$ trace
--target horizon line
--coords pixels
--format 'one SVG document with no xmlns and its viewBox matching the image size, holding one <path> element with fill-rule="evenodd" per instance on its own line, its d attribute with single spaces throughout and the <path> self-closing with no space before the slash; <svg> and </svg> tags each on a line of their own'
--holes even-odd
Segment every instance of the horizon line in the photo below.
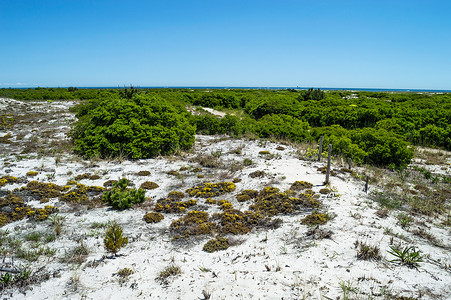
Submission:
<svg viewBox="0 0 451 300">
<path fill-rule="evenodd" d="M 311 86 L 307 87 L 295 86 L 182 86 L 184 85 L 178 86 L 132 86 L 134 85 L 126 86 L 79 86 L 40 86 L 36 85 L 30 86 L 23 86 L 18 87 L 0 87 L 0 89 L 15 89 L 48 88 L 67 88 L 74 87 L 80 89 L 119 89 L 124 88 L 131 87 L 139 89 L 276 89 L 286 89 L 305 90 L 310 88 L 326 90 L 360 91 L 389 91 L 412 92 L 451 92 L 451 89 L 433 89 L 411 88 L 360 88 L 338 87 L 323 87 Z"/>
</svg>

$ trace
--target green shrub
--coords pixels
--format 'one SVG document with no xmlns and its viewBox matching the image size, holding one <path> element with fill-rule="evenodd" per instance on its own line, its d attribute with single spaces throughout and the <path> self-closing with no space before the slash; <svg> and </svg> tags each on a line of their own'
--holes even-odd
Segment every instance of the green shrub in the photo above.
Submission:
<svg viewBox="0 0 451 300">
<path fill-rule="evenodd" d="M 279 114 L 273 114 L 271 115 L 266 115 L 259 119 L 257 123 L 255 131 L 258 136 L 262 138 L 272 137 L 283 138 L 295 141 L 302 141 L 309 137 L 309 133 L 308 131 L 310 128 L 309 124 L 300 120 L 289 115 Z"/>
<path fill-rule="evenodd" d="M 86 157 L 98 156 L 102 157 L 125 156 L 133 159 L 154 157 L 158 155 L 169 155 L 180 149 L 190 149 L 194 142 L 195 127 L 189 124 L 186 109 L 177 109 L 167 101 L 141 94 L 137 94 L 130 99 L 105 99 L 89 110 L 80 110 L 77 115 L 79 119 L 72 133 L 75 144 L 75 152 Z"/>
<path fill-rule="evenodd" d="M 103 196 L 102 200 L 113 207 L 114 209 L 118 209 L 120 210 L 129 208 L 135 204 L 144 202 L 145 198 L 145 193 L 143 189 L 127 189 L 129 182 L 127 179 L 123 178 L 117 182 L 113 184 L 112 190 L 105 192 Z"/>
<path fill-rule="evenodd" d="M 109 224 L 105 232 L 104 241 L 104 246 L 107 252 L 117 255 L 118 251 L 124 246 L 128 244 L 128 237 L 124 237 L 123 234 L 123 230 L 121 226 L 115 222 Z"/>
</svg>

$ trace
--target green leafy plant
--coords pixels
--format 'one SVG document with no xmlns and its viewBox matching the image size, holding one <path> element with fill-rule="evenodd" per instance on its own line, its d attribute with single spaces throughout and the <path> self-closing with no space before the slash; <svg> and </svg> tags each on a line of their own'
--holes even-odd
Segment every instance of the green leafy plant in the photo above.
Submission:
<svg viewBox="0 0 451 300">
<path fill-rule="evenodd" d="M 401 249 L 398 247 L 394 246 L 390 246 L 391 250 L 386 251 L 397 258 L 394 259 L 389 261 L 394 262 L 398 262 L 403 265 L 406 265 L 410 267 L 418 267 L 420 262 L 423 262 L 422 257 L 419 250 L 416 250 L 416 248 L 412 246 L 408 246 Z"/>
<path fill-rule="evenodd" d="M 343 299 L 345 300 L 350 299 L 349 297 L 351 293 L 357 293 L 359 289 L 353 285 L 353 284 L 351 280 L 347 280 L 349 281 L 341 281 L 339 282 L 339 286 L 341 289 L 343 293 Z"/>
<path fill-rule="evenodd" d="M 397 217 L 399 224 L 404 228 L 409 226 L 412 222 L 412 218 L 409 216 L 403 213 L 402 213 L 397 216 Z"/>
<path fill-rule="evenodd" d="M 111 253 L 116 256 L 117 256 L 118 251 L 124 246 L 128 244 L 128 237 L 124 237 L 122 227 L 116 222 L 111 222 L 113 223 L 109 224 L 105 232 L 104 240 L 104 246 L 107 252 Z"/>
<path fill-rule="evenodd" d="M 144 202 L 145 198 L 145 191 L 140 188 L 138 190 L 134 189 L 128 189 L 129 182 L 126 178 L 122 178 L 117 182 L 113 184 L 112 190 L 105 192 L 103 196 L 102 200 L 113 207 L 114 209 L 118 209 L 120 210 L 129 208 L 135 204 Z"/>
</svg>

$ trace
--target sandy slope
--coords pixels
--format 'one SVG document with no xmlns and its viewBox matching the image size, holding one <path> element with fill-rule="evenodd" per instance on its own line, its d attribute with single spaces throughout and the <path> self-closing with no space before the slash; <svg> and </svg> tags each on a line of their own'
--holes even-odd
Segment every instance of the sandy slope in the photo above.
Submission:
<svg viewBox="0 0 451 300">
<path fill-rule="evenodd" d="M 203 292 L 211 293 L 211 299 L 317 299 L 336 299 L 344 296 L 339 284 L 348 286 L 352 291 L 350 299 L 382 299 L 400 295 L 424 299 L 451 299 L 450 281 L 451 243 L 449 227 L 440 226 L 438 219 L 415 217 L 418 223 L 424 222 L 432 234 L 446 247 L 436 247 L 397 225 L 396 212 L 391 212 L 387 218 L 379 218 L 375 213 L 379 207 L 362 191 L 364 183 L 345 172 L 331 178 L 331 187 L 335 193 L 320 196 L 324 210 L 334 218 L 320 228 L 324 231 L 332 231 L 331 238 L 319 239 L 306 233 L 311 229 L 299 221 L 311 211 L 306 210 L 294 215 L 280 216 L 283 220 L 282 226 L 274 230 L 254 230 L 248 234 L 233 237 L 242 242 L 226 250 L 209 254 L 202 251 L 202 246 L 210 237 L 200 237 L 181 242 L 172 240 L 169 230 L 170 223 L 182 215 L 165 213 L 165 220 L 156 224 L 147 224 L 141 218 L 148 209 L 144 206 L 118 212 L 105 207 L 88 210 L 83 208 L 76 211 L 54 198 L 50 203 L 60 207 L 59 215 L 65 217 L 62 236 L 47 245 L 58 250 L 53 257 L 42 257 L 31 265 L 32 269 L 50 274 L 48 279 L 27 289 L 4 290 L 3 296 L 20 299 L 203 299 Z M 56 158 L 49 155 L 40 158 L 33 155 L 20 159 L 13 153 L 2 153 L 0 174 L 26 178 L 25 173 L 31 170 L 39 171 L 39 175 L 32 179 L 63 185 L 78 174 L 88 173 L 101 175 L 99 180 L 82 180 L 81 183 L 101 186 L 106 180 L 127 177 L 137 186 L 147 180 L 156 182 L 161 187 L 146 193 L 150 203 L 174 190 L 182 191 L 201 182 L 229 181 L 233 178 L 242 178 L 234 192 L 216 198 L 230 200 L 236 208 L 245 210 L 249 204 L 236 202 L 236 194 L 245 189 L 259 190 L 268 185 L 287 190 L 295 180 L 304 180 L 313 183 L 315 193 L 323 187 L 324 175 L 316 170 L 322 163 L 299 160 L 297 150 L 287 145 L 285 150 L 276 150 L 277 143 L 197 136 L 195 150 L 180 157 L 162 158 L 129 162 L 83 161 L 69 154 Z M 104 223 L 115 219 L 122 226 L 131 243 L 120 251 L 120 257 L 108 258 L 103 247 L 103 229 L 92 228 L 93 223 Z M 390 242 L 416 246 L 425 257 L 419 268 L 411 268 L 388 261 L 395 258 L 388 253 Z M 199 179 L 194 172 L 182 171 L 183 180 L 166 174 L 169 170 L 179 170 L 181 166 L 198 167 L 198 163 L 188 161 L 193 157 L 210 154 L 222 152 L 220 158 L 226 167 L 210 169 L 202 168 L 203 179 Z M 20 236 L 31 230 L 51 231 L 49 222 L 34 223 L 23 220 L 2 227 L 12 235 Z M 91 253 L 82 265 L 61 263 L 60 258 L 77 245 L 81 238 Z M 357 259 L 356 240 L 379 246 L 383 257 L 381 261 L 368 261 Z M 170 264 L 179 265 L 183 273 L 163 284 L 155 279 L 162 270 Z M 122 281 L 114 274 L 126 266 L 135 272 L 126 280 Z M 255 163 L 232 173 L 230 166 L 242 164 L 245 157 L 250 159 Z M 67 110 L 66 104 L 56 102 L 45 104 L 53 109 Z M 267 175 L 263 178 L 250 178 L 249 173 L 262 169 Z M 152 174 L 145 177 L 136 176 L 136 171 L 147 170 Z M 1 187 L 8 190 L 23 186 L 24 182 Z M 54 133 L 67 132 L 68 127 L 62 123 Z M 10 102 L 2 101 L 0 110 L 7 110 Z M 258 155 L 261 150 L 271 151 L 272 156 Z M 239 148 L 242 154 L 229 154 L 230 150 Z M 209 213 L 221 211 L 215 207 L 209 207 Z M 397 232 L 403 238 L 393 237 Z M 34 206 L 45 205 L 33 202 Z"/>
</svg>

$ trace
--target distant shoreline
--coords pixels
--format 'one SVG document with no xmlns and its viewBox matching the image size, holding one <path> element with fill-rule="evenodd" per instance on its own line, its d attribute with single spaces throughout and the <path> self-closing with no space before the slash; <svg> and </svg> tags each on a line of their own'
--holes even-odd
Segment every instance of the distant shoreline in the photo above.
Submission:
<svg viewBox="0 0 451 300">
<path fill-rule="evenodd" d="M 312 87 L 250 87 L 218 86 L 134 86 L 134 88 L 141 89 L 249 89 L 276 90 L 284 90 L 288 89 L 301 90 L 306 90 Z M 378 88 L 341 88 L 319 87 L 313 87 L 314 89 L 319 88 L 326 91 L 328 90 L 333 91 L 357 91 L 380 92 L 418 92 L 441 93 L 451 93 L 451 90 L 425 89 L 400 89 Z M 128 86 L 106 86 L 102 87 L 76 87 L 82 89 L 118 89 L 123 88 Z M 32 87 L 16 87 L 18 88 L 10 87 L 2 87 L 5 89 L 33 89 L 38 87 L 34 86 Z M 43 88 L 68 88 L 69 86 L 65 87 L 40 87 Z"/>
</svg>

